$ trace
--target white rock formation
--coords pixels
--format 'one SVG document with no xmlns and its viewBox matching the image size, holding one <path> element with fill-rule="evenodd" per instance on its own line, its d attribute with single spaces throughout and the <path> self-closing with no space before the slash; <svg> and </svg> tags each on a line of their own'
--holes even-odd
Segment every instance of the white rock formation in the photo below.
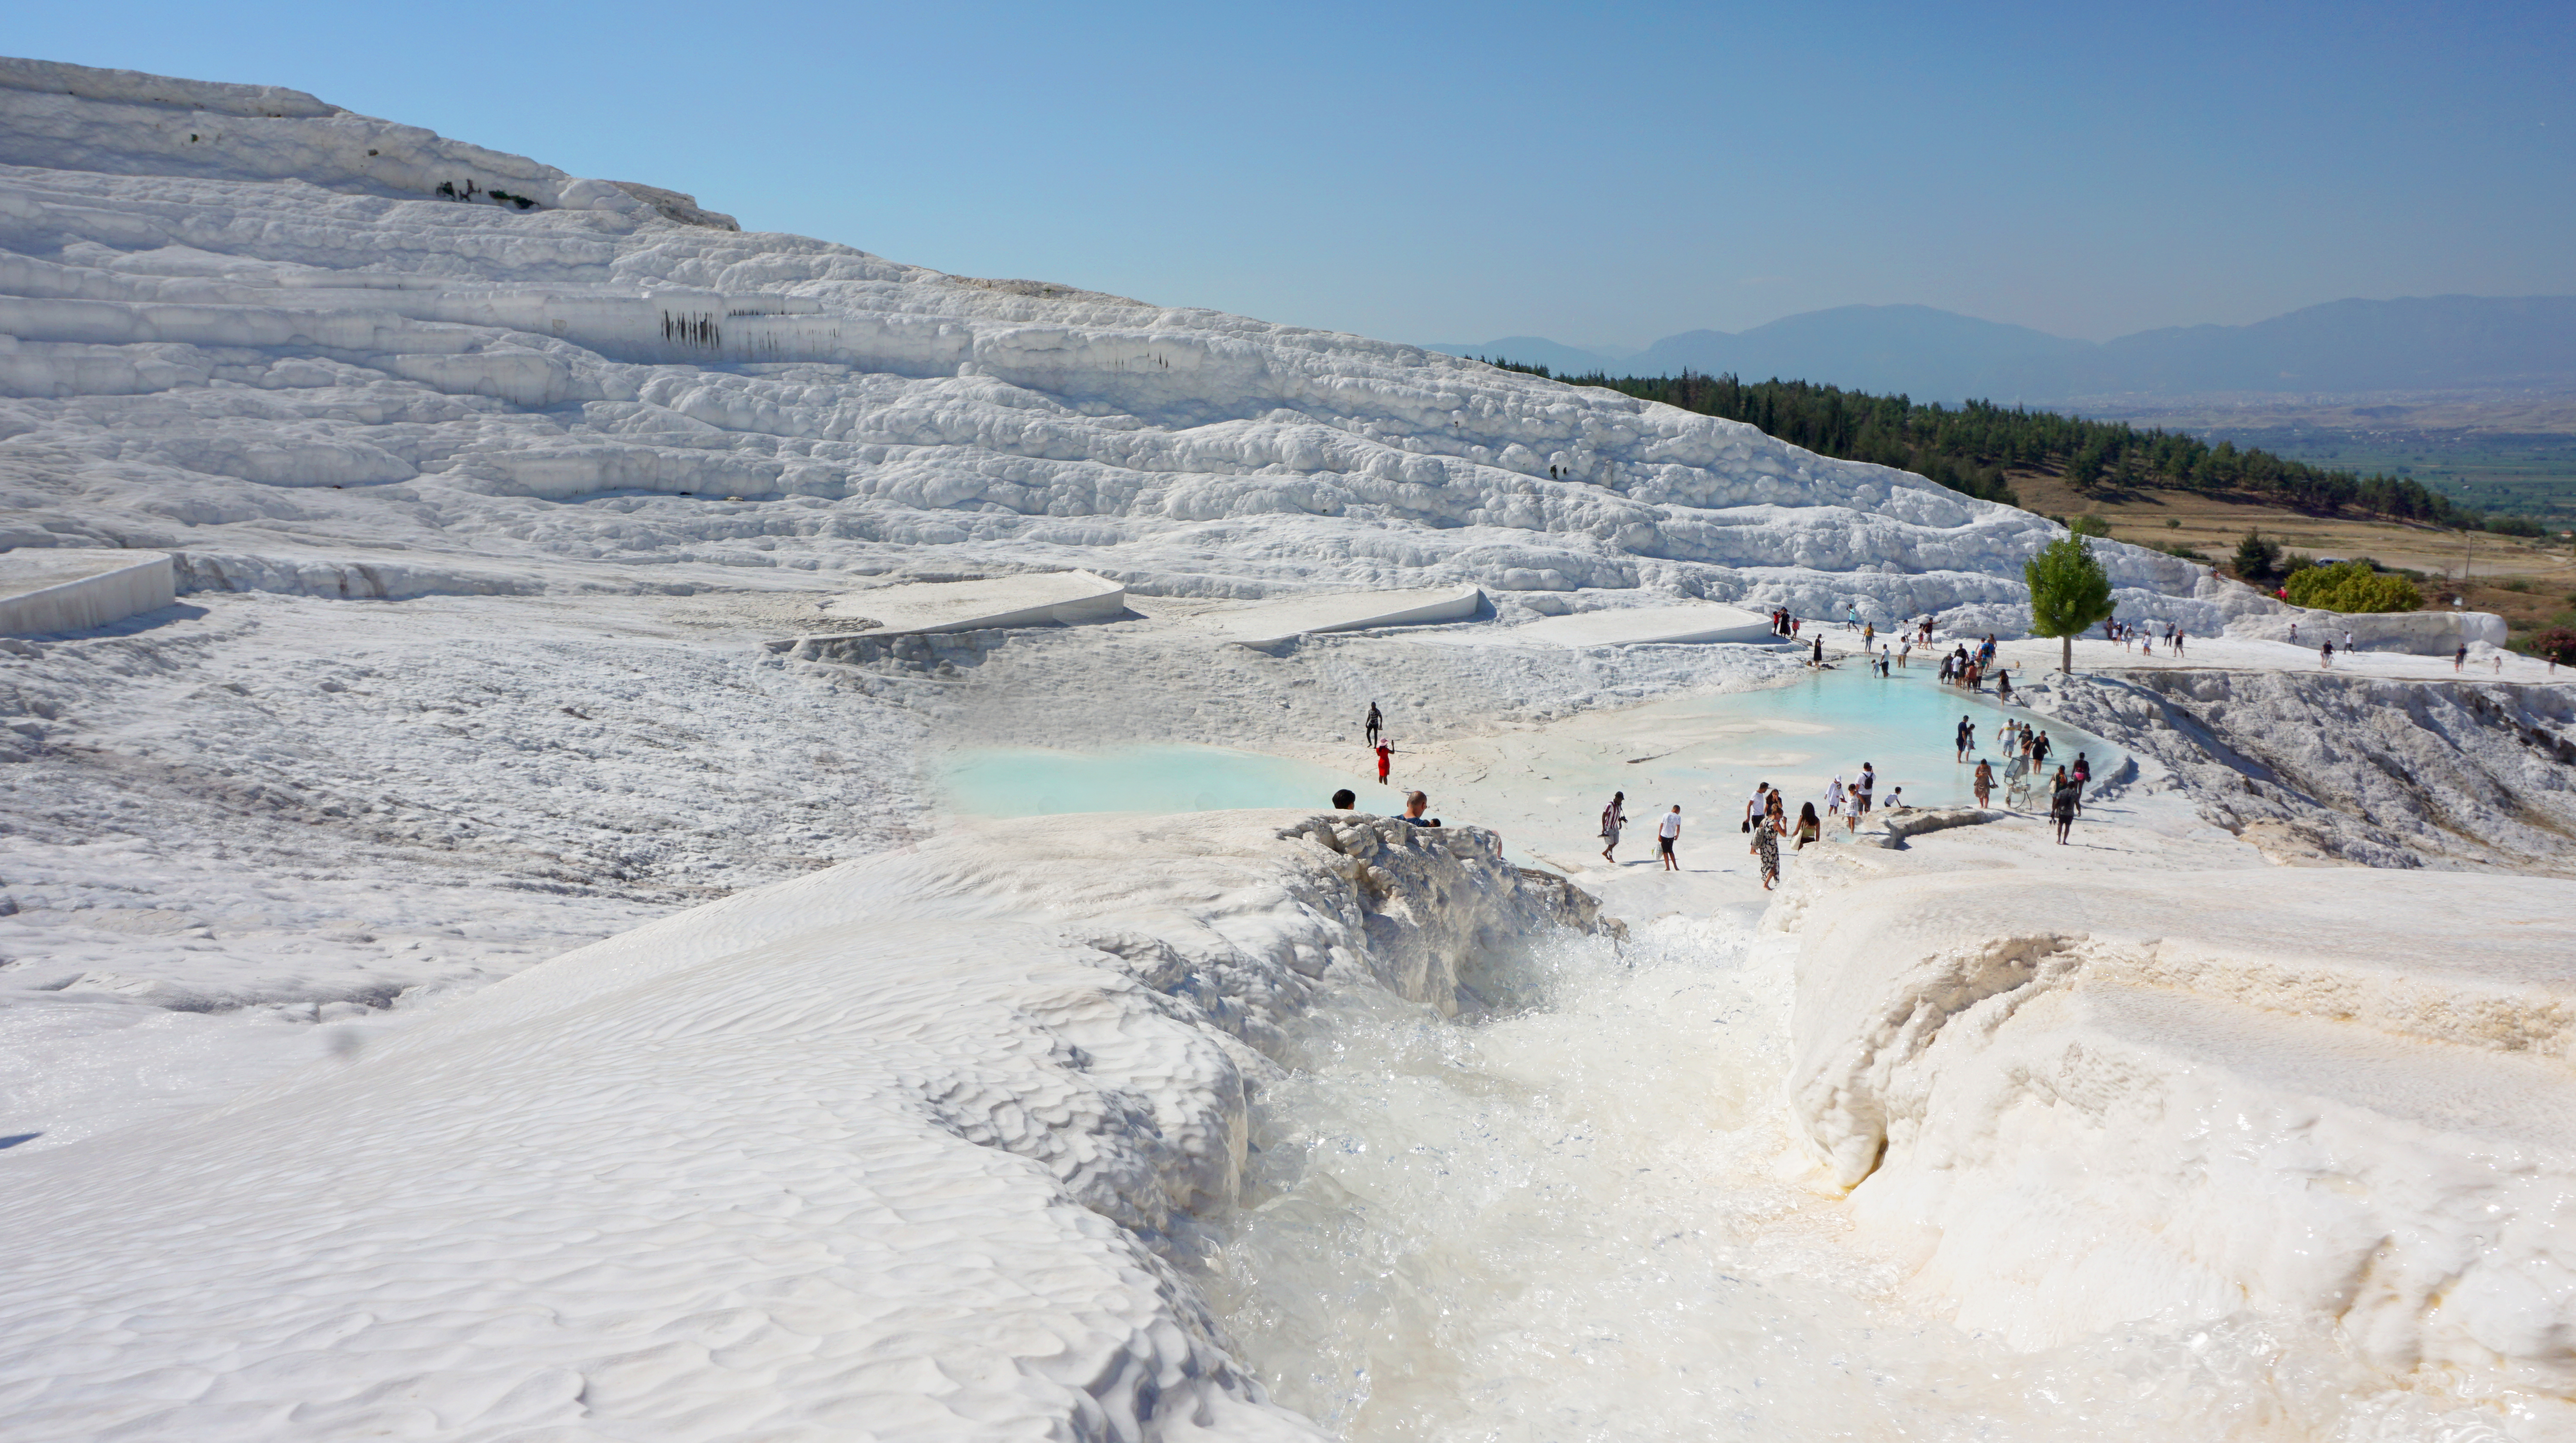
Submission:
<svg viewBox="0 0 2576 1443">
<path fill-rule="evenodd" d="M 175 598 L 172 560 L 167 554 L 86 548 L 44 548 L 0 552 L 0 634 L 24 636 L 88 630 L 171 604 Z"/>
<path fill-rule="evenodd" d="M 2576 684 L 2502 683 L 2471 674 L 2459 683 L 2437 686 L 2325 672 L 2141 669 L 2116 675 L 2038 679 L 2024 694 L 2028 703 L 2158 761 L 2193 796 L 2203 815 L 2283 861 L 2399 868 L 2521 866 L 2566 873 L 2576 866 Z"/>
<path fill-rule="evenodd" d="M 1051 573 L 1033 573 L 986 579 L 900 584 L 837 596 L 819 606 L 823 618 L 854 623 L 883 634 L 936 633 L 1067 624 L 1111 618 L 1125 611 L 1126 588 L 1121 584 L 1081 570 Z"/>
<path fill-rule="evenodd" d="M 1301 814 L 1234 813 L 1174 820 L 1085 817 L 1017 821 L 725 899 L 573 953 L 443 1009 L 403 1035 L 141 1145 L 69 1148 L 12 1161 L 13 1247 L 0 1271 L 0 1375 L 16 1440 L 409 1434 L 501 1438 L 557 1429 L 677 1440 L 833 1431 L 963 1438 L 1009 1433 L 1113 1439 L 1317 1436 L 1296 1416 L 1268 1408 L 1217 1340 L 1203 1307 L 1149 1246 L 1180 1212 L 1230 1200 L 1244 1158 L 1246 1090 L 1276 1069 L 1257 1050 L 1289 1016 L 1332 987 L 1381 987 L 1448 1010 L 1467 954 L 1589 913 L 1579 892 L 1514 874 L 1489 834 Z"/>
<path fill-rule="evenodd" d="M 351 572 L 407 551 L 381 595 L 478 585 L 499 569 L 548 585 L 634 585 L 634 567 L 898 569 L 936 546 L 942 569 L 1090 566 L 1152 593 L 1254 596 L 1312 588 L 1472 583 L 1505 593 L 1598 592 L 1583 604 L 1708 598 L 1881 620 L 1955 608 L 1980 630 L 2015 628 L 2020 562 L 2058 528 L 1887 468 L 1821 459 L 1740 425 L 1400 346 L 1051 286 L 953 277 L 822 241 L 723 229 L 680 197 L 590 180 L 281 92 L 25 61 L 0 66 L 0 334 L 0 546 L 91 541 L 184 550 L 182 583 L 378 595 Z M 2103 546 L 2129 615 L 2175 618 L 2203 635 L 2271 604 L 2190 564 L 2131 546 Z"/>
<path fill-rule="evenodd" d="M 1971 1328 L 2000 1330 L 2019 1347 L 2051 1347 L 2128 1322 L 2184 1323 L 2260 1307 L 2333 1318 L 2354 1347 L 2386 1373 L 2504 1382 L 2563 1397 L 2576 1391 L 2576 1298 L 2566 1240 L 2576 1219 L 2576 1030 L 2576 884 L 2551 880 L 2338 870 L 2120 875 L 1992 869 L 1888 876 L 1798 899 L 1774 919 L 1800 926 L 1792 1104 L 1862 1219 L 1899 1250 L 1920 1289 Z"/>
</svg>

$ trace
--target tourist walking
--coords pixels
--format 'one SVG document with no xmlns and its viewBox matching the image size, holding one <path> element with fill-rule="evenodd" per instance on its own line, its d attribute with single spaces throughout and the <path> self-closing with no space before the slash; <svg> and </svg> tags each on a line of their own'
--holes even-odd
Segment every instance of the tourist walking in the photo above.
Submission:
<svg viewBox="0 0 2576 1443">
<path fill-rule="evenodd" d="M 1602 853 L 1605 861 L 1615 865 L 1614 851 L 1627 820 L 1624 814 L 1624 792 L 1615 792 L 1613 797 L 1602 813 L 1600 834 L 1605 843 Z"/>
<path fill-rule="evenodd" d="M 1968 716 L 1963 714 L 1954 733 L 1954 760 L 1960 763 L 1967 762 L 1973 743 L 1975 728 Z"/>
<path fill-rule="evenodd" d="M 2052 785 L 2050 812 L 2055 839 L 2060 844 L 2066 844 L 2078 808 L 2077 791 L 2064 769 L 2060 768 L 2055 774 Z"/>
<path fill-rule="evenodd" d="M 1675 803 L 1659 823 L 1658 834 L 1663 870 L 1679 870 L 1675 849 L 1681 829 L 1681 807 Z"/>
<path fill-rule="evenodd" d="M 1767 815 L 1767 802 L 1771 789 L 1766 781 L 1758 783 L 1755 791 L 1747 804 L 1742 831 L 1748 834 L 1754 832 L 1762 826 Z M 1755 850 L 1757 844 L 1748 843 L 1748 855 Z"/>
<path fill-rule="evenodd" d="M 1990 794 L 1994 780 L 1990 762 L 1981 758 L 1977 765 L 1973 780 L 1973 787 L 1977 805 L 1981 810 L 1990 807 Z"/>
<path fill-rule="evenodd" d="M 2455 673 L 2460 672 L 2463 668 L 2467 650 L 2467 645 L 2463 641 L 2455 651 L 2454 662 Z"/>
<path fill-rule="evenodd" d="M 1373 748 L 1379 743 L 1383 729 L 1382 716 L 1378 706 L 1372 701 L 1365 720 L 1365 735 L 1367 744 Z"/>
<path fill-rule="evenodd" d="M 1857 816 L 1866 815 L 1871 809 L 1873 795 L 1877 780 L 1872 763 L 1865 761 L 1853 787 Z"/>
<path fill-rule="evenodd" d="M 1765 891 L 1773 889 L 1779 875 L 1778 834 L 1768 824 L 1756 827 L 1754 838 L 1754 853 L 1758 859 L 1762 885 Z"/>
<path fill-rule="evenodd" d="M 2090 780 L 2089 761 L 2085 753 L 2079 751 L 2069 771 L 2069 779 L 2074 785 L 2076 806 L 2080 811 L 2084 798 L 2084 792 Z"/>
<path fill-rule="evenodd" d="M 2320 646 L 2320 670 L 2330 669 L 2333 661 L 2334 649 L 2333 642 L 2329 639 Z"/>
</svg>

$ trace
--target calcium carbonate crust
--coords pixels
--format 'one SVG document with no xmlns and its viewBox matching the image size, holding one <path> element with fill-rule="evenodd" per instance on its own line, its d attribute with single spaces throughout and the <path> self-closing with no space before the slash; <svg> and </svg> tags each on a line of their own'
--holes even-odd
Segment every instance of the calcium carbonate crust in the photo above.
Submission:
<svg viewBox="0 0 2576 1443">
<path fill-rule="evenodd" d="M 2023 1349 L 2059 1346 L 2121 1326 L 2201 1324 L 2249 1309 L 2323 1319 L 2384 1376 L 2476 1394 L 2502 1387 L 2576 1403 L 2576 1291 L 2567 1287 L 2576 1214 L 2576 952 L 2576 884 L 2544 879 L 2359 870 L 2073 873 L 2000 868 L 1905 875 L 1885 862 L 1807 881 L 1776 907 L 1768 925 L 1798 929 L 1790 1105 L 1866 1231 L 1900 1258 L 1918 1295 Z"/>
<path fill-rule="evenodd" d="M 0 1298 L 0 1373 L 15 1439 L 341 1437 L 380 1431 L 451 1438 L 996 1437 L 1124 1439 L 1317 1436 L 1300 1418 L 1267 1405 L 1156 1245 L 1181 1214 L 1222 1211 L 1244 1162 L 1246 1095 L 1278 1070 L 1260 1051 L 1288 1017 L 1333 987 L 1382 987 L 1445 1012 L 1469 955 L 1590 917 L 1580 892 L 1526 881 L 1476 829 L 1428 831 L 1360 815 L 1229 813 L 1154 820 L 1087 815 L 1000 824 L 721 900 L 571 953 L 451 1005 L 387 1044 L 210 1113 L 154 1148 L 72 1147 L 12 1165 L 16 1236 Z"/>
<path fill-rule="evenodd" d="M 953 277 L 818 240 L 720 229 L 667 193 L 589 180 L 286 93 L 18 60 L 0 65 L 0 446 L 0 503 L 17 515 L 0 546 L 97 543 L 178 549 L 200 585 L 395 596 L 503 570 L 548 586 L 636 585 L 638 568 L 897 571 L 936 547 L 943 567 L 1094 567 L 1151 593 L 1252 596 L 1330 587 L 1474 583 L 1507 596 L 1574 592 L 1586 607 L 1702 597 L 1888 622 L 1938 609 L 1981 631 L 2019 627 L 2022 561 L 2060 528 L 1888 468 L 1823 459 L 1738 424 L 1391 344 L 1046 285 Z M 2191 564 L 2131 546 L 2102 545 L 2125 611 L 2209 632 L 2274 605 Z M 354 575 L 389 549 L 410 552 L 383 586 Z"/>
</svg>

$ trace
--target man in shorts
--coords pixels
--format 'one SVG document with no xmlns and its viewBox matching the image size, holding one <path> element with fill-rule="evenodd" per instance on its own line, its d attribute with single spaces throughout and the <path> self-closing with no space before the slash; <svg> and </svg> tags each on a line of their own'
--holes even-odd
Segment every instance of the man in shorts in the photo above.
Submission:
<svg viewBox="0 0 2576 1443">
<path fill-rule="evenodd" d="M 1664 870 L 1679 870 L 1675 849 L 1681 826 L 1680 806 L 1676 803 L 1661 820 L 1658 829 L 1659 848 Z"/>
</svg>

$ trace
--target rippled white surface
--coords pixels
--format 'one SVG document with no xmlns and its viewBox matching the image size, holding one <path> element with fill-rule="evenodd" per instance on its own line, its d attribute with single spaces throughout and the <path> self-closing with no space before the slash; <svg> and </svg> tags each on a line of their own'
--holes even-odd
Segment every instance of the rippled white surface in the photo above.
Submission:
<svg viewBox="0 0 2576 1443">
<path fill-rule="evenodd" d="M 1715 923 L 1667 924 L 1620 949 L 1573 945 L 1480 980 L 1495 1007 L 1453 1023 L 1387 999 L 1355 999 L 1306 1034 L 1301 1074 L 1264 1098 L 1251 1192 L 1208 1259 L 1204 1285 L 1276 1397 L 1353 1439 L 2354 1439 L 2531 1437 L 2508 1413 L 2381 1392 L 2320 1327 L 2248 1317 L 2172 1335 L 2137 1330 L 2025 1356 L 1905 1308 L 1894 1272 L 1846 1235 L 1839 1201 L 1813 1188 L 1778 1099 L 1788 1005 L 1785 963 L 1747 962 L 1746 938 Z"/>
</svg>

